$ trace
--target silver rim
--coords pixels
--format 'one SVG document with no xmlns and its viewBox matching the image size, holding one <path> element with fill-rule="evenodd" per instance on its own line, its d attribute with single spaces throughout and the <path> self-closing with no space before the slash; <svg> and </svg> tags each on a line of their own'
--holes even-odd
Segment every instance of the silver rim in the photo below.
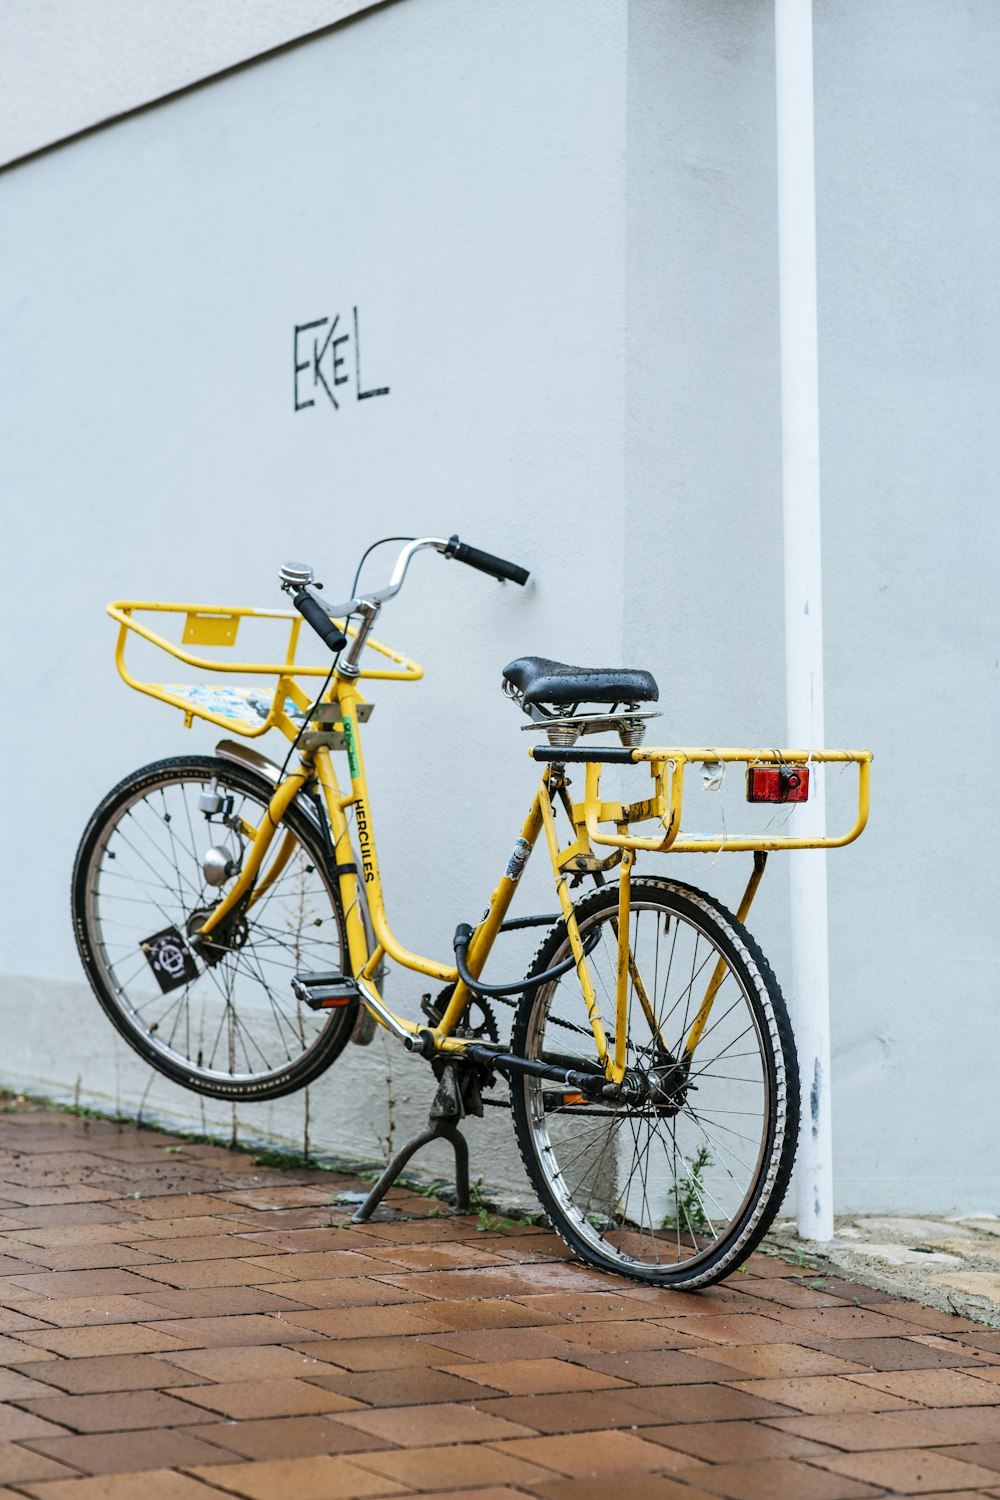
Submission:
<svg viewBox="0 0 1000 1500">
<path fill-rule="evenodd" d="M 739 936 L 695 892 L 683 892 L 691 913 L 648 898 L 636 898 L 631 911 L 630 946 L 641 981 L 654 1007 L 657 1031 L 677 1059 L 719 959 L 726 969 L 690 1070 L 690 1083 L 675 1113 L 649 1105 L 615 1106 L 585 1102 L 537 1080 L 524 1079 L 526 1111 L 534 1155 L 557 1209 L 592 1253 L 626 1271 L 639 1269 L 694 1283 L 737 1257 L 766 1209 L 778 1171 L 785 1134 L 785 1078 L 783 1057 L 766 985 Z M 526 1038 L 527 1055 L 592 1065 L 596 1053 L 574 972 L 538 991 Z M 581 932 L 604 929 L 589 961 L 602 1020 L 610 1040 L 614 1035 L 617 942 L 612 910 L 605 909 L 580 920 Z M 644 1069 L 657 1060 L 655 1037 L 630 978 L 626 1067 Z M 720 933 L 739 955 L 745 978 L 720 947 Z M 566 941 L 551 962 L 570 951 Z M 774 1083 L 767 1062 L 773 1057 Z"/>
<path fill-rule="evenodd" d="M 270 846 L 269 861 L 275 858 L 286 833 L 293 841 L 289 859 L 227 952 L 213 967 L 197 959 L 198 976 L 164 993 L 141 946 L 154 933 L 173 927 L 185 934 L 192 913 L 217 901 L 221 891 L 205 882 L 201 863 L 207 848 L 222 842 L 235 854 L 239 842 L 228 828 L 208 821 L 198 807 L 199 794 L 208 787 L 209 773 L 180 770 L 138 788 L 102 827 L 85 870 L 85 911 L 92 959 L 104 988 L 129 1031 L 166 1062 L 224 1091 L 249 1092 L 276 1083 L 318 1047 L 329 1027 L 343 1024 L 340 1011 L 312 1011 L 295 998 L 289 981 L 296 970 L 340 970 L 345 944 L 338 911 L 319 860 L 284 823 Z M 220 767 L 218 789 L 234 796 L 233 812 L 257 827 L 267 804 L 227 779 Z"/>
</svg>

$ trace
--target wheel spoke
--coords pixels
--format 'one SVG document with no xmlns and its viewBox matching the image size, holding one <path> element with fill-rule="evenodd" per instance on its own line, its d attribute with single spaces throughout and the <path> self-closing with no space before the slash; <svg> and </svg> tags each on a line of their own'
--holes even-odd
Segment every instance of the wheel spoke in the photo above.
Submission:
<svg viewBox="0 0 1000 1500">
<path fill-rule="evenodd" d="M 328 877 L 321 834 L 294 805 L 277 830 L 273 859 L 290 836 L 286 863 L 255 906 L 235 911 L 218 926 L 211 964 L 199 954 L 190 937 L 231 887 L 210 888 L 203 879 L 201 826 L 196 798 L 214 776 L 223 795 L 233 795 L 237 815 L 256 827 L 263 823 L 273 791 L 243 769 L 195 756 L 138 773 L 112 795 L 81 848 L 73 890 L 88 939 L 85 961 L 103 1004 L 127 1040 L 152 1064 L 187 1086 L 226 1097 L 266 1098 L 310 1080 L 341 1050 L 353 1024 L 354 1007 L 312 1011 L 292 996 L 291 977 L 298 969 L 349 971 L 336 879 Z M 152 935 L 173 928 L 187 947 L 186 972 L 177 984 L 154 970 L 143 946 Z M 206 822 L 205 845 L 221 836 Z"/>
<path fill-rule="evenodd" d="M 529 1169 L 554 1222 L 576 1250 L 600 1266 L 667 1285 L 705 1285 L 734 1264 L 734 1243 L 746 1254 L 752 1246 L 747 1222 L 758 1239 L 777 1207 L 791 1168 L 792 1142 L 769 1132 L 772 1015 L 780 1010 L 786 1041 L 774 1064 L 794 1089 L 794 1073 L 783 1003 L 768 970 L 757 963 L 751 939 L 709 898 L 665 880 L 635 879 L 628 939 L 631 971 L 625 1019 L 626 1104 L 545 1107 L 542 1083 L 522 1079 L 511 1092 L 515 1123 Z M 575 1050 L 565 1033 L 588 1034 L 570 1019 L 583 1005 L 575 973 L 529 992 L 518 1006 L 513 1045 L 529 1057 L 569 1060 Z M 599 935 L 587 963 L 607 1032 L 616 1027 L 617 890 L 608 886 L 579 902 L 580 935 Z M 665 1053 L 679 1064 L 709 981 L 723 963 L 711 1014 L 688 1072 L 666 1065 Z M 535 959 L 536 971 L 555 965 L 570 951 L 558 927 Z M 769 1173 L 768 1140 L 780 1157 L 780 1171 Z M 593 1044 L 581 1049 L 579 1065 L 595 1062 Z M 650 1012 L 639 1003 L 640 983 L 649 999 Z"/>
</svg>

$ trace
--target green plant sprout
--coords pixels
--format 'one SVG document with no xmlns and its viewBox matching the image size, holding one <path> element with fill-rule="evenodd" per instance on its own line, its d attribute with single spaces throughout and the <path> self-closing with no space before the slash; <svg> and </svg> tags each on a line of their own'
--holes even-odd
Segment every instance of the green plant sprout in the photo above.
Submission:
<svg viewBox="0 0 1000 1500">
<path fill-rule="evenodd" d="M 692 1158 L 682 1158 L 686 1168 L 684 1180 L 676 1184 L 671 1191 L 672 1204 L 663 1220 L 662 1228 L 677 1231 L 682 1230 L 694 1233 L 710 1232 L 711 1227 L 703 1206 L 704 1174 L 711 1161 L 711 1153 L 703 1144 Z"/>
</svg>

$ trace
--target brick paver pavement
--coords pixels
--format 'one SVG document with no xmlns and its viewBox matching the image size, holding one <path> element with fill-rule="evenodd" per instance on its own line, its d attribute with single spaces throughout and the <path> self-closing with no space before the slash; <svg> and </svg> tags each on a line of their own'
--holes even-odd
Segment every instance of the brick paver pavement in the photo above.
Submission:
<svg viewBox="0 0 1000 1500">
<path fill-rule="evenodd" d="M 758 1254 L 723 1286 L 695 1295 L 652 1291 L 573 1263 L 551 1233 L 525 1226 L 482 1232 L 476 1217 L 427 1217 L 431 1203 L 401 1190 L 390 1196 L 391 1218 L 355 1229 L 332 1197 L 358 1183 L 326 1172 L 263 1169 L 251 1157 L 137 1128 L 20 1104 L 0 1113 L 0 1494 L 47 1500 L 327 1500 L 420 1494 L 495 1500 L 525 1494 L 544 1500 L 840 1500 L 889 1495 L 1000 1498 L 1000 1342 L 980 1326 Z"/>
</svg>

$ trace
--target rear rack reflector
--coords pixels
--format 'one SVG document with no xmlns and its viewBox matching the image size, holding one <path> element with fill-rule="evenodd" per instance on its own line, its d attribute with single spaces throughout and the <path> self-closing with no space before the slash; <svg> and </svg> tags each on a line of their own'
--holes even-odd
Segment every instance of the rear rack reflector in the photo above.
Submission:
<svg viewBox="0 0 1000 1500">
<path fill-rule="evenodd" d="M 760 765 L 748 767 L 746 777 L 746 798 L 749 803 L 762 803 L 804 802 L 809 798 L 809 767 L 781 764 L 764 766 Z"/>
</svg>

